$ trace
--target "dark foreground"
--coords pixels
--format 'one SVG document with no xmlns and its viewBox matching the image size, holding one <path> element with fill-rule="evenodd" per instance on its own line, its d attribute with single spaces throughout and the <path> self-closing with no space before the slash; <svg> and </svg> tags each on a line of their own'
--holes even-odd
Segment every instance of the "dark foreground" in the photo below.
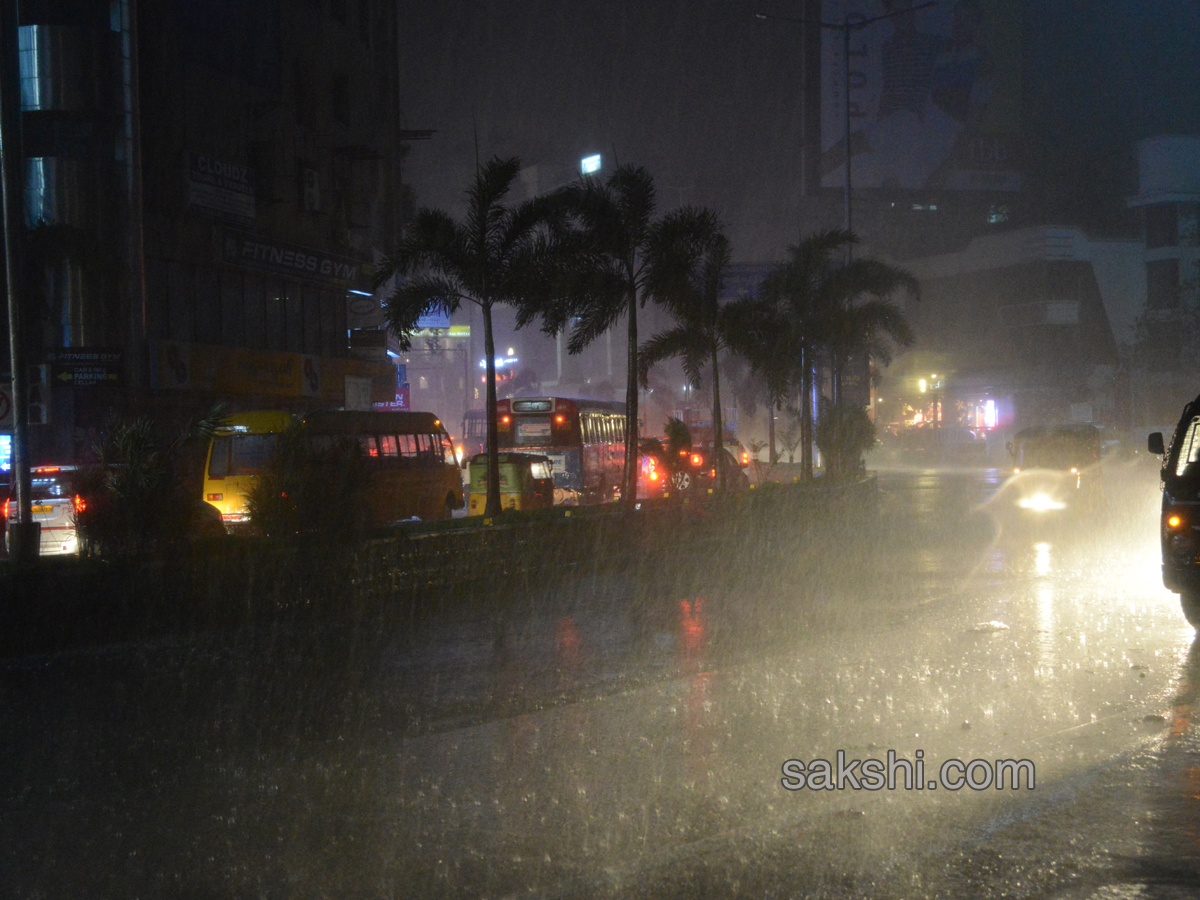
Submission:
<svg viewBox="0 0 1200 900">
<path fill-rule="evenodd" d="M 1200 654 L 1172 596 L 1159 585 L 1154 543 L 1153 478 L 1114 472 L 1109 521 L 1030 529 L 990 517 L 985 502 L 998 485 L 987 473 L 893 473 L 882 478 L 879 503 L 841 510 L 824 529 L 786 518 L 744 523 L 666 566 L 548 567 L 521 589 L 443 596 L 438 615 L 281 620 L 10 660 L 0 671 L 0 708 L 6 733 L 0 754 L 0 866 L 9 896 L 354 898 L 491 896 L 738 897 L 1188 896 L 1200 886 L 1197 739 L 1190 728 L 1200 697 Z M 784 791 L 779 780 L 784 759 L 834 759 L 840 748 L 851 758 L 924 755 L 928 773 L 948 759 L 1026 758 L 1037 766 L 1034 791 Z"/>
</svg>

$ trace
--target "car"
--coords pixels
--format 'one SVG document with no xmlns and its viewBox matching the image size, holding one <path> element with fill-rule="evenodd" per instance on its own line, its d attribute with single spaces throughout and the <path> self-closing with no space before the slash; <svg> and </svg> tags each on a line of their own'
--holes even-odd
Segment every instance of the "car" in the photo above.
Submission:
<svg viewBox="0 0 1200 900">
<path fill-rule="evenodd" d="M 1162 432 L 1153 432 L 1148 435 L 1148 451 L 1162 457 L 1161 477 L 1162 499 L 1160 526 L 1160 542 L 1163 584 L 1169 590 L 1180 595 L 1181 607 L 1189 623 L 1200 629 L 1200 396 L 1185 406 L 1169 446 L 1165 445 Z"/>
<path fill-rule="evenodd" d="M 86 506 L 86 501 L 75 489 L 75 474 L 77 469 L 74 465 L 34 467 L 31 471 L 31 495 L 33 520 L 40 524 L 39 556 L 78 555 L 79 543 L 76 528 L 76 517 Z M 10 484 L 4 506 L 6 549 L 11 550 L 11 534 L 13 525 L 19 521 L 15 485 Z"/>
<path fill-rule="evenodd" d="M 717 488 L 717 463 L 723 465 L 726 478 L 726 490 L 735 492 L 749 489 L 749 477 L 730 451 L 723 447 L 719 454 L 714 454 L 713 447 L 709 446 L 694 446 L 690 449 L 678 451 L 678 457 L 667 467 L 670 473 L 667 483 L 667 491 L 685 495 L 707 492 Z"/>
</svg>

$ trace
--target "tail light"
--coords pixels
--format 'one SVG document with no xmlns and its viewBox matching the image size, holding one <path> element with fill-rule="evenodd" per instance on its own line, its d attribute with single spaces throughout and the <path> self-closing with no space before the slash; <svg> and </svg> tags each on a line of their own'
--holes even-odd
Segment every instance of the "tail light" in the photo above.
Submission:
<svg viewBox="0 0 1200 900">
<path fill-rule="evenodd" d="M 743 467 L 748 466 L 749 462 L 749 456 L 747 451 L 743 451 L 741 455 L 741 463 Z"/>
<path fill-rule="evenodd" d="M 700 467 L 703 463 L 703 457 L 699 454 L 692 454 L 691 459 L 691 464 L 695 467 Z"/>
<path fill-rule="evenodd" d="M 209 502 L 219 501 L 223 501 L 223 493 L 207 493 L 205 499 Z"/>
<path fill-rule="evenodd" d="M 4 516 L 7 520 L 10 516 L 11 498 L 7 498 L 4 503 Z"/>
<path fill-rule="evenodd" d="M 1165 519 L 1165 524 L 1168 529 L 1173 530 L 1181 529 L 1184 523 L 1182 517 L 1177 514 L 1172 514 Z"/>
<path fill-rule="evenodd" d="M 80 495 L 76 494 L 73 498 L 73 502 L 75 514 L 78 515 L 86 510 L 87 506 L 86 500 Z"/>
</svg>

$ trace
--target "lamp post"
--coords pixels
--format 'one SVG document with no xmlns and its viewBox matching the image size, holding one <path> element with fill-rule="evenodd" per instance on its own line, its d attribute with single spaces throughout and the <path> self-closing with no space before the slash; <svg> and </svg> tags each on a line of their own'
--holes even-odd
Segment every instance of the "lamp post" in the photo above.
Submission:
<svg viewBox="0 0 1200 900">
<path fill-rule="evenodd" d="M 763 20 L 778 20 L 816 26 L 841 33 L 843 45 L 844 113 L 845 120 L 843 137 L 845 158 L 844 187 L 844 225 L 847 232 L 852 231 L 852 215 L 851 192 L 852 185 L 851 164 L 852 158 L 851 143 L 850 88 L 850 36 L 852 32 L 864 30 L 868 26 L 880 21 L 912 13 L 936 5 L 937 0 L 930 1 L 901 10 L 866 18 L 858 18 L 847 13 L 841 22 L 826 22 L 821 20 L 757 13 L 756 18 Z M 851 260 L 852 247 L 847 243 L 847 262 Z"/>
</svg>

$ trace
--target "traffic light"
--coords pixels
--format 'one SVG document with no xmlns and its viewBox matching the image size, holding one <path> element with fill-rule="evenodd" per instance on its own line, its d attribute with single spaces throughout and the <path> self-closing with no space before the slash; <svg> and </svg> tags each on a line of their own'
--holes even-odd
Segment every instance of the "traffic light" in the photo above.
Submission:
<svg viewBox="0 0 1200 900">
<path fill-rule="evenodd" d="M 45 364 L 32 367 L 28 390 L 28 418 L 29 424 L 48 424 L 50 420 L 50 386 L 49 382 L 50 366 Z"/>
</svg>

